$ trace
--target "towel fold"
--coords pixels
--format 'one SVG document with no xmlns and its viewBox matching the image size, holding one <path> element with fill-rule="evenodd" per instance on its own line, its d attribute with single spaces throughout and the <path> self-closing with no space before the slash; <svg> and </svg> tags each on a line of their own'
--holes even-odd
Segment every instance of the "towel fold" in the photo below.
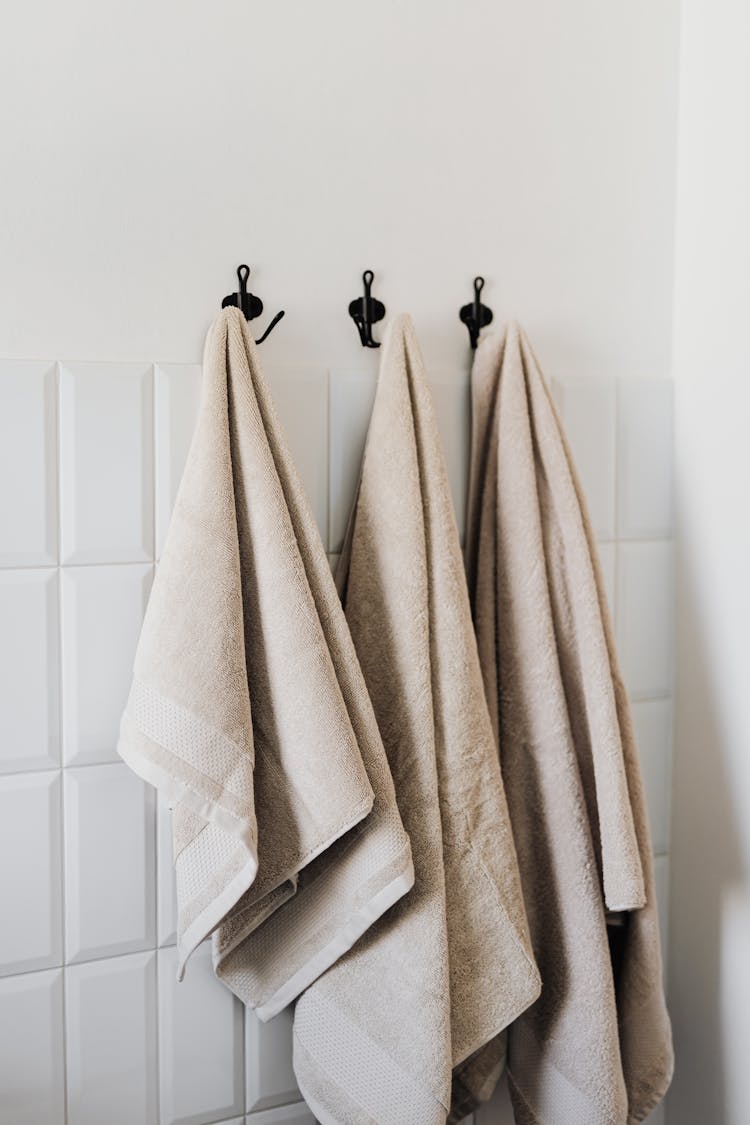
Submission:
<svg viewBox="0 0 750 1125">
<path fill-rule="evenodd" d="M 472 374 L 473 430 L 467 541 L 467 567 L 484 681 L 496 734 L 534 949 L 542 980 L 542 997 L 510 1027 L 507 1065 L 516 1118 L 520 1125 L 623 1125 L 642 1121 L 662 1098 L 670 1082 L 673 1060 L 670 1025 L 665 1005 L 650 840 L 642 784 L 626 694 L 618 667 L 602 580 L 582 492 L 551 399 L 530 346 L 515 324 L 498 337 L 488 336 L 479 345 Z"/>
<path fill-rule="evenodd" d="M 213 932 L 216 975 L 264 1018 L 274 1015 L 341 955 L 413 884 L 410 846 L 399 815 L 385 753 L 320 537 L 289 455 L 244 317 L 231 307 L 219 315 L 207 337 L 202 400 L 194 436 L 138 646 L 132 687 L 121 725 L 119 753 L 136 772 L 159 789 L 172 805 L 178 912 L 179 972 L 198 943 Z"/>
<path fill-rule="evenodd" d="M 380 374 L 355 504 L 337 574 L 337 582 L 391 768 L 400 812 L 412 843 L 416 886 L 299 999 L 294 1018 L 294 1068 L 302 1094 L 322 1125 L 431 1125 L 461 1118 L 491 1092 L 504 1064 L 504 1028 L 539 995 L 539 979 L 531 952 L 513 842 L 481 676 L 458 537 L 439 439 L 423 364 L 409 318 L 394 320 L 383 344 Z"/>
</svg>

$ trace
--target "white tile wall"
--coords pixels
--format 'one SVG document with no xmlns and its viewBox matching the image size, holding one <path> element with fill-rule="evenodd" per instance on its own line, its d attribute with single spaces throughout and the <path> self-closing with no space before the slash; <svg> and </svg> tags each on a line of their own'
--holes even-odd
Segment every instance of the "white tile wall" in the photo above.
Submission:
<svg viewBox="0 0 750 1125">
<path fill-rule="evenodd" d="M 152 564 L 66 567 L 61 572 L 61 589 L 63 716 L 63 750 L 66 764 L 79 765 L 117 761 L 116 746 L 120 719 L 132 677 L 133 660 L 153 574 Z"/>
<path fill-rule="evenodd" d="M 291 1064 L 292 1042 L 292 1022 L 290 1010 L 285 1010 L 270 1022 L 265 1024 L 258 1020 L 253 1012 L 248 1011 L 246 1019 L 247 1059 L 246 1084 L 248 1110 L 257 1112 L 301 1099 Z"/>
<path fill-rule="evenodd" d="M 162 1121 L 171 1125 L 198 1125 L 244 1111 L 244 1079 L 243 1005 L 225 987 L 218 987 L 213 973 L 211 945 L 205 943 L 193 954 L 184 982 L 176 982 L 177 956 L 174 947 L 159 950 L 159 1048 L 161 1104 Z"/>
<path fill-rule="evenodd" d="M 157 1097 L 156 1002 L 156 955 L 152 951 L 70 966 L 66 971 L 66 1029 L 68 1122 L 72 1125 L 131 1125 L 135 1122 L 152 1125 L 158 1121 Z"/>
<path fill-rule="evenodd" d="M 57 507 L 57 436 L 54 364 L 17 361 L 0 361 L 0 474 L 2 482 L 23 482 L 23 487 L 4 487 L 0 495 L 0 566 L 55 565 L 58 556 Z"/>
<path fill-rule="evenodd" d="M 614 539 L 615 533 L 616 417 L 616 381 L 606 378 L 573 378 L 553 381 L 552 390 L 575 460 L 585 493 L 595 534 L 602 540 Z"/>
<path fill-rule="evenodd" d="M 3 923 L 0 927 L 0 974 L 17 973 L 59 965 L 62 958 L 62 876 L 59 846 L 61 836 L 60 777 L 58 772 L 42 772 L 31 774 L 17 774 L 0 779 L 0 899 L 3 904 Z"/>
<path fill-rule="evenodd" d="M 654 854 L 665 855 L 669 848 L 671 789 L 672 701 L 665 699 L 636 701 L 633 705 L 633 719 L 648 802 L 649 816 L 653 836 L 652 841 Z"/>
<path fill-rule="evenodd" d="M 59 606 L 58 575 L 55 569 L 0 570 L 0 635 L 3 639 L 0 649 L 0 681 L 3 693 L 3 705 L 0 709 L 0 771 L 44 769 L 58 765 L 60 753 L 59 685 Z"/>
<path fill-rule="evenodd" d="M 619 537 L 624 539 L 643 538 L 669 538 L 673 525 L 672 448 L 673 387 L 670 379 L 638 379 L 618 381 L 618 439 L 619 459 L 617 521 Z"/>
<path fill-rule="evenodd" d="M 330 373 L 330 402 L 329 489 L 329 525 L 328 550 L 333 553 L 340 552 L 347 526 L 349 514 L 357 486 L 367 432 L 368 422 L 374 401 L 376 388 L 376 374 L 338 370 Z"/>
<path fill-rule="evenodd" d="M 246 1119 L 247 1125 L 316 1125 L 314 1117 L 304 1102 L 298 1102 L 297 1104 L 272 1109 L 248 1115 Z"/>
<path fill-rule="evenodd" d="M 64 1120 L 63 974 L 59 969 L 14 976 L 0 980 L 0 1125 L 50 1125 Z"/>
<path fill-rule="evenodd" d="M 171 815 L 165 801 L 157 797 L 157 930 L 159 947 L 176 943 L 176 888 L 172 858 L 172 838 Z"/>
<path fill-rule="evenodd" d="M 155 505 L 156 557 L 160 558 L 172 510 L 188 452 L 199 404 L 202 372 L 200 365 L 177 364 L 158 364 L 155 369 Z"/>
<path fill-rule="evenodd" d="M 633 699 L 662 698 L 671 696 L 673 685 L 673 611 L 674 589 L 672 544 L 667 541 L 620 542 L 618 546 L 617 569 L 617 641 L 625 680 Z"/>
<path fill-rule="evenodd" d="M 325 543 L 327 539 L 328 506 L 327 502 L 328 480 L 328 374 L 324 369 L 279 369 L 269 371 L 269 381 L 273 389 L 274 402 L 296 466 L 306 487 L 307 496 Z"/>
<path fill-rule="evenodd" d="M 66 910 L 65 945 L 67 962 L 74 962 L 155 947 L 155 793 L 123 763 L 66 769 L 64 786 L 65 810 L 64 830 Z"/>
<path fill-rule="evenodd" d="M 64 563 L 93 563 L 143 561 L 153 557 L 153 374 L 151 366 L 139 364 L 62 364 L 60 371 L 60 444 L 61 556 Z"/>
<path fill-rule="evenodd" d="M 212 977 L 208 945 L 196 952 L 182 985 L 175 982 L 175 922 L 169 814 L 116 756 L 117 728 L 155 562 L 161 552 L 197 410 L 201 374 L 195 365 L 22 363 L 0 361 L 0 459 L 15 485 L 0 514 L 0 898 L 7 916 L 21 922 L 0 931 L 0 1125 L 118 1122 L 247 1125 L 313 1125 L 293 1078 L 289 1013 L 263 1026 Z M 602 565 L 639 735 L 652 827 L 663 926 L 668 867 L 672 671 L 670 417 L 669 385 L 656 380 L 565 379 L 554 385 L 600 539 Z M 354 493 L 375 386 L 374 372 L 312 369 L 270 372 L 273 393 L 332 562 L 341 543 Z M 468 382 L 459 373 L 440 372 L 433 379 L 435 403 L 460 525 L 463 521 L 469 431 Z M 511 1125 L 501 1092 L 476 1118 L 475 1125 Z"/>
</svg>

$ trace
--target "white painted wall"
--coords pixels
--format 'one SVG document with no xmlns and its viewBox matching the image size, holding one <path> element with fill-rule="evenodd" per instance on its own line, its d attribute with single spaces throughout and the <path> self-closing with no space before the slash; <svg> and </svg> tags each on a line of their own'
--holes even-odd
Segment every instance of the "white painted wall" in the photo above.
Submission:
<svg viewBox="0 0 750 1125">
<path fill-rule="evenodd" d="M 476 272 L 488 276 L 487 304 L 520 315 L 547 365 L 567 374 L 664 375 L 669 365 L 679 1 L 519 0 L 333 0 L 270 2 L 255 0 L 134 0 L 119 2 L 32 0 L 5 8 L 0 39 L 0 356 L 198 360 L 208 319 L 232 284 L 237 263 L 248 260 L 269 313 L 284 306 L 288 316 L 264 349 L 272 362 L 362 362 L 356 336 L 345 310 L 367 265 L 379 272 L 377 290 L 391 312 L 411 311 L 429 359 L 449 367 L 465 359 L 465 331 L 456 319 Z"/>
<path fill-rule="evenodd" d="M 750 349 L 747 330 L 750 288 L 750 8 L 740 0 L 685 0 L 682 34 L 681 107 L 675 337 L 677 484 L 679 544 L 676 743 L 673 810 L 670 987 L 678 1061 L 669 1114 L 671 1125 L 745 1125 L 750 1119 L 750 748 L 750 584 L 750 526 L 748 492 L 750 485 Z"/>
</svg>

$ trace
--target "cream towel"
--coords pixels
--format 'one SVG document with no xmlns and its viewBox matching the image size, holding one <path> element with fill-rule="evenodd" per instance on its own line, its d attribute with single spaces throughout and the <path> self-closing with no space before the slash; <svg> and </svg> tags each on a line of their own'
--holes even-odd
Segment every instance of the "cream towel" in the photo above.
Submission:
<svg viewBox="0 0 750 1125">
<path fill-rule="evenodd" d="M 513 323 L 501 337 L 486 337 L 478 348 L 473 371 L 473 440 L 467 543 L 467 566 L 485 685 L 495 728 L 535 952 L 542 979 L 542 998 L 509 1029 L 508 1071 L 517 1121 L 525 1125 L 617 1125 L 641 1121 L 662 1098 L 669 1084 L 673 1063 L 671 1035 L 664 999 L 650 839 L 641 779 L 625 690 L 619 673 L 595 547 L 580 486 L 552 403 L 531 348 Z"/>
<path fill-rule="evenodd" d="M 213 932 L 216 974 L 264 1019 L 282 1008 L 343 953 L 413 883 L 413 868 L 380 736 L 320 537 L 289 455 L 244 317 L 231 307 L 220 314 L 209 333 L 205 349 L 203 394 L 197 425 L 137 650 L 133 684 L 121 727 L 119 753 L 135 772 L 156 786 L 173 804 L 180 975 L 193 948 Z"/>
<path fill-rule="evenodd" d="M 354 510 L 336 578 L 387 753 L 401 814 L 411 840 L 416 873 L 415 887 L 357 945 L 298 999 L 294 1023 L 294 1067 L 302 1093 L 322 1125 L 431 1125 L 444 1122 L 451 1106 L 451 1069 L 458 1117 L 491 1093 L 503 1064 L 505 1045 L 499 1033 L 538 996 L 539 980 L 531 953 L 515 854 L 481 676 L 456 525 L 425 372 L 409 318 L 397 318 L 383 343 L 380 376 Z"/>
</svg>

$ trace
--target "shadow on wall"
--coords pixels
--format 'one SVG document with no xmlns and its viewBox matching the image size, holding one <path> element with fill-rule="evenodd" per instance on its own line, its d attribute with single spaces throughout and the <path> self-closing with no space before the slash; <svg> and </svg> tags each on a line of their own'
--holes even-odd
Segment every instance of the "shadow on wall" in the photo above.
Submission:
<svg viewBox="0 0 750 1125">
<path fill-rule="evenodd" d="M 728 912 L 750 914 L 750 899 L 736 812 L 736 800 L 728 770 L 728 743 L 732 736 L 722 701 L 721 664 L 713 658 L 712 646 L 716 643 L 715 612 L 709 609 L 711 591 L 698 578 L 699 543 L 695 543 L 688 518 L 679 521 L 677 580 L 677 697 L 674 758 L 669 943 L 669 998 L 675 1036 L 676 1063 L 675 1078 L 668 1099 L 667 1125 L 738 1125 L 746 1119 L 738 1102 L 733 1112 L 727 1082 L 733 1051 L 737 1056 L 731 1070 L 746 1069 L 747 1043 L 731 1041 L 726 1032 L 732 1007 L 743 1008 L 743 985 L 750 982 L 749 951 L 731 947 L 731 935 L 742 931 L 742 925 L 729 924 Z"/>
</svg>

